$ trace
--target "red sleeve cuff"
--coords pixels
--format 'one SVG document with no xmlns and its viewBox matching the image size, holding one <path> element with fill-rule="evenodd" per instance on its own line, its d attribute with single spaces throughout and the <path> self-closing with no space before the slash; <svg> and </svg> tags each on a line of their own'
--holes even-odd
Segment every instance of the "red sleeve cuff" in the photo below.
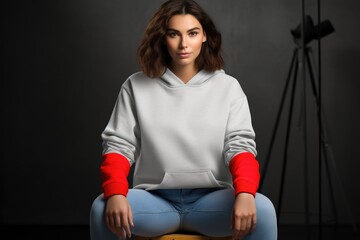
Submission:
<svg viewBox="0 0 360 240">
<path fill-rule="evenodd" d="M 102 163 L 100 167 L 101 174 L 102 178 L 102 187 L 105 199 L 113 195 L 119 194 L 127 196 L 128 190 L 128 182 L 127 178 L 130 170 L 130 164 L 127 158 L 117 153 L 110 153 L 102 155 Z"/>
<path fill-rule="evenodd" d="M 249 193 L 255 196 L 259 186 L 260 177 L 259 168 L 259 164 L 255 157 L 252 153 L 248 152 L 244 152 L 236 155 L 230 160 L 229 166 L 233 181 L 233 186 L 235 190 L 235 196 L 239 193 L 244 192 Z"/>
</svg>

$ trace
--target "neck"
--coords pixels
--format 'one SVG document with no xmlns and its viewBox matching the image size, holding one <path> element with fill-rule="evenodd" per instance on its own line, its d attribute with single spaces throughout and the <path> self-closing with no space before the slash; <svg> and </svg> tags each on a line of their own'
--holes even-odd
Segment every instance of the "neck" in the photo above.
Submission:
<svg viewBox="0 0 360 240">
<path fill-rule="evenodd" d="M 192 66 L 171 66 L 170 69 L 176 76 L 186 84 L 186 83 L 198 73 L 198 70 L 196 66 L 194 65 Z"/>
</svg>

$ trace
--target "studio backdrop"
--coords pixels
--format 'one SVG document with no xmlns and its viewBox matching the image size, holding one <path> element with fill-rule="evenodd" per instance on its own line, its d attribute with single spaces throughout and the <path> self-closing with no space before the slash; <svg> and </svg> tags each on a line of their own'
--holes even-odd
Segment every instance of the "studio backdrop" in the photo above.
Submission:
<svg viewBox="0 0 360 240">
<path fill-rule="evenodd" d="M 163 0 L 117 0 L 11 1 L 2 3 L 2 18 L 3 40 L 2 49 L 3 67 L 1 83 L 2 142 L 1 146 L 0 189 L 0 224 L 49 224 L 53 225 L 88 224 L 90 207 L 94 198 L 101 193 L 101 179 L 99 167 L 101 162 L 101 133 L 105 128 L 121 86 L 128 76 L 139 70 L 136 60 L 136 50 L 148 20 Z M 225 71 L 237 78 L 248 97 L 255 131 L 260 167 L 263 168 L 293 53 L 297 46 L 290 31 L 298 26 L 301 20 L 301 1 L 290 0 L 224 0 L 197 0 L 211 16 L 222 34 Z M 336 31 L 322 39 L 322 102 L 331 146 L 341 182 L 341 187 L 333 176 L 336 209 L 345 209 L 341 196 L 344 191 L 355 222 L 360 223 L 359 169 L 360 163 L 358 155 L 360 83 L 360 34 L 355 23 L 360 22 L 360 2 L 355 0 L 337 1 L 324 1 L 321 11 L 323 20 L 330 19 Z M 296 93 L 294 100 L 293 121 L 288 149 L 288 161 L 286 170 L 280 223 L 303 224 L 305 215 L 304 195 L 307 188 L 309 199 L 310 221 L 316 224 L 318 209 L 318 151 L 316 105 L 310 88 L 306 97 Z M 278 133 L 261 191 L 277 204 L 279 200 L 279 189 L 284 146 L 285 120 L 280 120 Z M 304 186 L 304 160 L 302 106 L 307 101 L 308 167 L 308 187 Z M 323 208 L 324 220 L 331 223 L 334 218 L 328 182 L 324 168 L 323 185 Z M 306 11 L 316 22 L 316 1 L 307 0 Z M 351 223 L 351 217 L 344 211 L 339 210 L 339 223 Z M 313 50 L 316 70 L 318 61 L 316 40 L 309 43 Z M 284 115 L 288 116 L 288 102 L 284 107 Z"/>
</svg>

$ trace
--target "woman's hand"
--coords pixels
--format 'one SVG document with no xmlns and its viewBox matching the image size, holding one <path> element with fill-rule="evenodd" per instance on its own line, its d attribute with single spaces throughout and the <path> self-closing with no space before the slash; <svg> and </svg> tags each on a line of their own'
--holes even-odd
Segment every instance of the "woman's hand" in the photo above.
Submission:
<svg viewBox="0 0 360 240">
<path fill-rule="evenodd" d="M 255 229 L 257 221 L 256 216 L 256 212 L 255 199 L 253 195 L 248 193 L 239 193 L 236 197 L 234 206 L 233 211 L 232 223 L 233 235 L 233 239 L 241 239 L 247 234 Z"/>
<path fill-rule="evenodd" d="M 132 227 L 134 226 L 132 217 L 132 213 L 130 205 L 126 197 L 122 195 L 113 195 L 107 199 L 106 210 L 106 214 L 105 216 L 107 225 L 114 234 L 122 238 L 122 239 L 126 239 L 126 234 L 130 239 L 131 235 L 130 226 Z"/>
</svg>

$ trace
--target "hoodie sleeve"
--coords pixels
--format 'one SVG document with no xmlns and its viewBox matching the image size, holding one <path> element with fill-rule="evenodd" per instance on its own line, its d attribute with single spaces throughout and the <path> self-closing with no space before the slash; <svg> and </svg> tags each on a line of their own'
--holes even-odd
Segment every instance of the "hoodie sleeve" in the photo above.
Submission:
<svg viewBox="0 0 360 240">
<path fill-rule="evenodd" d="M 121 194 L 126 196 L 128 189 L 128 185 L 127 178 L 131 165 L 135 163 L 136 159 L 139 154 L 139 128 L 136 116 L 135 105 L 129 90 L 123 86 L 121 89 L 114 107 L 109 121 L 105 129 L 101 134 L 103 150 L 102 155 L 102 161 L 100 169 L 102 177 L 102 187 L 105 198 L 117 194 Z"/>
<path fill-rule="evenodd" d="M 230 107 L 225 137 L 224 150 L 224 156 L 226 164 L 229 165 L 229 169 L 232 175 L 235 194 L 242 192 L 246 192 L 255 195 L 258 188 L 260 178 L 258 161 L 256 160 L 257 150 L 256 152 L 255 133 L 252 126 L 250 111 L 246 95 L 245 95 L 238 82 L 236 80 L 236 87 L 234 85 L 232 94 L 233 98 Z"/>
</svg>

